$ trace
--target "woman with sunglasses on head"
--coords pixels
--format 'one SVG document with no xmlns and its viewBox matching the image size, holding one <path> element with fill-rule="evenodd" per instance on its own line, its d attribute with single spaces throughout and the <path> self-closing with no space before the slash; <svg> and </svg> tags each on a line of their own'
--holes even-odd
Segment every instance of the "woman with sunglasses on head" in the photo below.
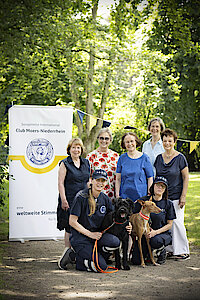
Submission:
<svg viewBox="0 0 200 300">
<path fill-rule="evenodd" d="M 98 148 L 88 154 L 86 158 L 90 161 L 91 176 L 95 170 L 98 169 L 102 169 L 106 171 L 108 175 L 108 181 L 105 187 L 103 192 L 112 200 L 114 199 L 115 195 L 115 191 L 116 171 L 117 163 L 119 156 L 116 152 L 108 148 L 112 141 L 112 136 L 111 131 L 107 128 L 102 128 L 99 132 L 97 137 L 99 146 Z"/>
</svg>

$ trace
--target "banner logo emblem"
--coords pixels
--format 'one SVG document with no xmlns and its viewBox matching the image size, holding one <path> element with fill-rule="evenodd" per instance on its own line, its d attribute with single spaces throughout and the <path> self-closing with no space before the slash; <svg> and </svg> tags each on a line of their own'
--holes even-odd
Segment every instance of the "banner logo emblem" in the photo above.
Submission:
<svg viewBox="0 0 200 300">
<path fill-rule="evenodd" d="M 43 138 L 39 138 L 31 141 L 28 145 L 26 150 L 27 158 L 34 164 L 39 165 L 43 165 L 47 163 L 52 159 L 53 155 L 53 147 L 51 143 L 47 140 Z"/>
</svg>

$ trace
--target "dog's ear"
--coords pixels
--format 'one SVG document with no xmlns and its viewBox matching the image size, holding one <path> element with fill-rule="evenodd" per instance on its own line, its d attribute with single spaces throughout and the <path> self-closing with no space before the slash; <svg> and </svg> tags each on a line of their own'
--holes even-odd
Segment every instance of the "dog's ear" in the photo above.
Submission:
<svg viewBox="0 0 200 300">
<path fill-rule="evenodd" d="M 140 199 L 138 199 L 137 202 L 138 202 L 143 206 L 145 203 L 145 201 Z"/>
<path fill-rule="evenodd" d="M 152 201 L 152 196 L 151 196 L 148 201 Z"/>
<path fill-rule="evenodd" d="M 113 205 L 115 205 L 120 201 L 118 200 L 122 197 L 117 197 L 119 198 L 114 198 L 112 202 L 113 202 Z"/>
<path fill-rule="evenodd" d="M 130 198 L 126 198 L 126 200 L 132 209 L 133 207 L 134 209 L 134 203 Z"/>
</svg>

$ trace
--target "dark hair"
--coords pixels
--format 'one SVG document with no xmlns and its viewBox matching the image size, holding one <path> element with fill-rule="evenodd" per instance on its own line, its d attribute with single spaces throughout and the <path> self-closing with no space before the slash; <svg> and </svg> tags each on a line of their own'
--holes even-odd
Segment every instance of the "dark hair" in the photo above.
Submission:
<svg viewBox="0 0 200 300">
<path fill-rule="evenodd" d="M 148 129 L 150 132 L 150 128 L 153 122 L 157 121 L 160 125 L 161 131 L 162 133 L 165 129 L 165 126 L 163 120 L 159 117 L 154 117 L 156 118 L 152 118 L 149 123 L 148 125 Z"/>
<path fill-rule="evenodd" d="M 82 140 L 79 138 L 72 138 L 69 142 L 67 148 L 67 154 L 70 155 L 70 150 L 73 143 L 77 145 L 80 145 L 81 147 L 81 156 L 84 151 L 84 148 Z"/>
<path fill-rule="evenodd" d="M 162 197 L 162 199 L 167 200 L 168 198 L 168 189 L 166 185 L 165 184 L 166 187 Z M 153 197 L 154 193 L 154 185 L 157 183 L 153 183 L 150 188 L 150 193 Z"/>
<path fill-rule="evenodd" d="M 169 136 L 173 136 L 174 140 L 174 142 L 176 142 L 178 137 L 176 132 L 173 130 L 169 128 L 166 128 L 161 134 L 161 138 L 163 141 L 163 137 L 166 136 L 166 137 Z"/>
<path fill-rule="evenodd" d="M 129 132 L 125 133 L 122 137 L 121 143 L 121 147 L 124 149 L 126 149 L 125 145 L 124 140 L 126 136 L 131 135 L 135 137 L 136 144 L 136 148 L 137 147 L 142 145 L 142 142 L 134 132 Z"/>
</svg>

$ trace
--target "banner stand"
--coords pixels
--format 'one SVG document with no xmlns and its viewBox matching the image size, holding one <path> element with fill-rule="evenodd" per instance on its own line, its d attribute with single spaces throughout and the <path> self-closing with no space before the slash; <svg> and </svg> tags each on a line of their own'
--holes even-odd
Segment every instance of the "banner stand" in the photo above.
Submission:
<svg viewBox="0 0 200 300">
<path fill-rule="evenodd" d="M 18 241 L 23 242 L 27 240 L 46 240 L 51 239 L 55 240 L 64 238 L 64 231 L 57 230 L 57 215 L 56 215 L 58 199 L 58 172 L 59 162 L 67 156 L 66 149 L 68 142 L 72 136 L 72 127 L 73 107 L 45 106 L 32 106 L 14 105 L 9 110 L 9 144 L 10 148 L 9 155 L 9 171 L 10 175 L 9 184 L 9 241 Z"/>
</svg>

